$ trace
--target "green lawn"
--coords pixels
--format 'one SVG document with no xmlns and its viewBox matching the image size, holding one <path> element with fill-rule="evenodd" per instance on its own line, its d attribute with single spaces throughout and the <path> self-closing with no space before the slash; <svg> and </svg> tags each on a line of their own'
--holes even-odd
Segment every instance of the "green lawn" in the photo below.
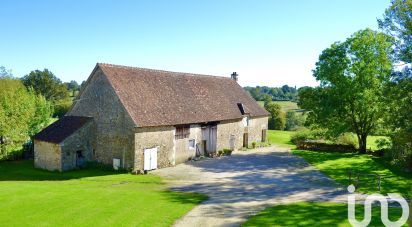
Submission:
<svg viewBox="0 0 412 227">
<path fill-rule="evenodd" d="M 18 161 L 14 162 L 0 162 L 0 222 L 2 226 L 114 226 L 169 226 L 199 203 L 207 198 L 205 196 L 192 193 L 180 193 L 167 191 L 164 185 L 159 177 L 152 175 L 133 175 L 126 173 L 116 173 L 112 171 L 100 169 L 87 169 L 63 173 L 51 172 L 33 169 L 31 161 Z"/>
<path fill-rule="evenodd" d="M 409 198 L 411 197 L 412 178 L 412 174 L 402 171 L 395 167 L 391 166 L 381 158 L 374 157 L 370 155 L 348 153 L 324 152 L 320 152 L 301 150 L 292 150 L 293 153 L 302 157 L 311 164 L 330 177 L 343 185 L 348 185 L 348 169 L 353 169 L 354 171 L 368 173 L 376 173 L 382 175 L 383 177 L 381 181 L 381 193 L 392 193 L 397 192 Z M 290 141 L 290 137 L 293 133 L 293 132 L 269 130 L 268 137 L 270 143 L 294 149 L 295 147 Z M 373 193 L 378 191 L 376 180 L 374 177 L 361 177 L 361 182 L 358 188 L 359 192 Z M 375 136 L 370 136 L 369 143 L 381 137 Z"/>
<path fill-rule="evenodd" d="M 383 176 L 381 183 L 381 193 L 385 194 L 388 193 L 399 193 L 409 198 L 411 197 L 412 174 L 404 172 L 388 164 L 381 158 L 374 157 L 369 155 L 348 153 L 338 153 L 334 152 L 332 153 L 308 151 L 304 150 L 293 150 L 293 153 L 302 157 L 312 165 L 330 177 L 343 185 L 348 186 L 348 169 L 353 169 L 354 171 L 366 173 L 377 173 Z M 358 190 L 361 192 L 371 193 L 378 192 L 377 183 L 376 179 L 371 176 L 361 176 L 361 181 Z"/>
<path fill-rule="evenodd" d="M 281 205 L 268 208 L 262 211 L 245 222 L 242 226 L 328 226 L 337 226 L 341 227 L 346 226 L 351 226 L 347 218 L 347 204 L 325 203 L 321 203 L 301 202 L 285 205 Z M 369 226 L 383 226 L 380 217 L 380 207 L 373 207 L 372 212 L 372 221 Z M 401 216 L 401 208 L 389 208 L 389 219 L 396 222 Z M 363 219 L 363 214 L 364 210 L 362 206 L 357 206 L 355 211 L 357 220 Z"/>
<path fill-rule="evenodd" d="M 298 107 L 296 102 L 288 101 L 273 101 L 277 104 L 280 105 L 283 111 L 286 112 L 290 110 L 297 110 L 300 108 Z M 259 105 L 264 106 L 264 102 L 262 101 L 258 101 Z"/>
<path fill-rule="evenodd" d="M 291 148 L 295 148 L 296 146 L 290 141 L 291 135 L 295 132 L 288 131 L 270 130 L 268 130 L 268 134 L 267 135 L 269 143 L 283 147 Z"/>
</svg>

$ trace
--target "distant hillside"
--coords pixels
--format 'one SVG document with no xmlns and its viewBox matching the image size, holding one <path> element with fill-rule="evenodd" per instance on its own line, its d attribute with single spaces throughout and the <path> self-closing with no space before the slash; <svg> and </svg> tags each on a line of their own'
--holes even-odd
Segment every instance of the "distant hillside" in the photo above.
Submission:
<svg viewBox="0 0 412 227">
<path fill-rule="evenodd" d="M 287 85 L 285 85 L 281 87 L 269 87 L 265 86 L 259 87 L 261 86 L 253 87 L 244 87 L 244 88 L 255 100 L 259 101 L 263 101 L 269 99 L 277 101 L 292 101 L 296 102 L 297 100 L 298 95 L 298 91 L 295 87 L 291 87 Z"/>
<path fill-rule="evenodd" d="M 288 112 L 289 110 L 300 111 L 301 109 L 300 110 L 296 102 L 288 101 L 273 101 L 277 104 L 279 104 L 284 112 Z M 262 101 L 258 101 L 259 105 L 264 106 L 264 102 Z"/>
</svg>

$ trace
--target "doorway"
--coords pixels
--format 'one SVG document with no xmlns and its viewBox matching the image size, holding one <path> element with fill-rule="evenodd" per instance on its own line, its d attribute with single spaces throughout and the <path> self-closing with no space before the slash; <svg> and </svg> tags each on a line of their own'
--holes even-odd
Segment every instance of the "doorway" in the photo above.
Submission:
<svg viewBox="0 0 412 227">
<path fill-rule="evenodd" d="M 79 168 L 84 167 L 85 165 L 85 158 L 83 154 L 83 151 L 82 150 L 78 150 L 77 152 L 76 150 L 76 167 Z"/>
<path fill-rule="evenodd" d="M 206 153 L 212 153 L 216 152 L 217 131 L 217 125 L 209 125 L 202 128 L 202 137 L 205 142 L 205 149 Z"/>
</svg>

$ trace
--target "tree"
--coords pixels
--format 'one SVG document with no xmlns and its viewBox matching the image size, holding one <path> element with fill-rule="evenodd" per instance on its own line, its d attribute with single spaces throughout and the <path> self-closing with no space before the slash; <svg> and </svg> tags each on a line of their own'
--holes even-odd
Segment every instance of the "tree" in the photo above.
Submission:
<svg viewBox="0 0 412 227">
<path fill-rule="evenodd" d="M 391 0 L 391 6 L 385 11 L 384 18 L 378 20 L 379 27 L 385 31 L 388 34 L 392 36 L 396 39 L 395 45 L 395 49 L 399 60 L 408 63 L 412 63 L 412 0 Z"/>
<path fill-rule="evenodd" d="M 395 49 L 396 53 L 396 60 L 408 66 L 400 70 L 396 71 L 392 74 L 391 82 L 387 88 L 385 96 L 387 98 L 389 110 L 387 115 L 386 122 L 391 128 L 390 136 L 393 144 L 392 151 L 394 160 L 404 162 L 412 169 L 412 80 L 412 70 L 411 66 L 412 60 L 412 0 L 392 0 L 389 8 L 385 10 L 384 18 L 378 21 L 380 28 L 389 35 L 393 36 L 396 41 Z"/>
<path fill-rule="evenodd" d="M 281 106 L 272 101 L 273 102 L 269 102 L 265 103 L 265 109 L 270 113 L 268 125 L 269 129 L 282 130 L 285 128 L 285 115 L 283 111 L 281 110 Z"/>
<path fill-rule="evenodd" d="M 44 71 L 36 70 L 31 72 L 27 75 L 22 78 L 23 83 L 27 88 L 32 87 L 36 93 L 36 94 L 40 94 L 45 97 L 47 101 L 51 101 L 53 103 L 60 100 L 64 100 L 70 97 L 67 89 L 65 85 L 51 72 L 46 69 Z"/>
<path fill-rule="evenodd" d="M 295 130 L 300 127 L 304 125 L 305 119 L 303 113 L 296 113 L 295 111 L 291 110 L 286 113 L 286 117 L 285 130 L 289 131 L 291 130 Z"/>
<path fill-rule="evenodd" d="M 28 141 L 29 137 L 40 131 L 49 121 L 52 110 L 50 104 L 40 95 L 36 95 L 32 90 L 28 89 L 18 80 L 6 78 L 0 80 L 0 159 L 2 159 L 12 152 L 21 149 L 22 144 Z"/>
<path fill-rule="evenodd" d="M 64 83 L 68 90 L 73 91 L 78 91 L 80 89 L 80 85 L 74 80 L 69 81 L 71 82 Z"/>
<path fill-rule="evenodd" d="M 383 97 L 384 87 L 389 81 L 392 68 L 393 44 L 393 38 L 383 33 L 376 32 L 369 29 L 365 29 L 355 33 L 343 43 L 337 42 L 322 52 L 316 65 L 313 75 L 320 83 L 320 87 L 301 89 L 299 95 L 299 103 L 302 108 L 310 111 L 308 121 L 318 126 L 326 128 L 331 135 L 339 135 L 345 132 L 353 132 L 357 135 L 360 151 L 365 154 L 367 137 L 375 128 L 383 117 L 386 108 L 386 104 Z"/>
<path fill-rule="evenodd" d="M 13 78 L 13 76 L 11 70 L 7 70 L 4 66 L 0 66 L 0 79 L 3 78 Z"/>
</svg>

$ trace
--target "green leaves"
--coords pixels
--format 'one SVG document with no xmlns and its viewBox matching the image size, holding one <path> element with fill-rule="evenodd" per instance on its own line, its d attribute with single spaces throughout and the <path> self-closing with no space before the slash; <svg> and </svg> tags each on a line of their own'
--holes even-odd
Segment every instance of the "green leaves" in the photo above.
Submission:
<svg viewBox="0 0 412 227">
<path fill-rule="evenodd" d="M 27 141 L 29 137 L 40 131 L 48 122 L 50 118 L 52 110 L 49 102 L 48 102 L 40 95 L 35 95 L 32 90 L 27 90 L 25 86 L 19 80 L 11 79 L 0 79 L 0 139 L 1 137 L 0 146 L 0 159 L 12 151 L 21 148 L 21 145 Z"/>
<path fill-rule="evenodd" d="M 359 146 L 361 150 L 366 150 L 366 136 L 377 126 L 377 122 L 383 117 L 383 110 L 386 105 L 383 98 L 384 87 L 389 81 L 392 68 L 393 54 L 393 38 L 383 33 L 376 32 L 370 29 L 365 29 L 355 33 L 344 42 L 337 42 L 333 44 L 321 54 L 313 72 L 314 77 L 320 82 L 320 86 L 316 88 L 309 88 L 301 89 L 299 96 L 299 103 L 302 108 L 309 110 L 308 122 L 321 127 L 327 128 L 330 134 L 338 135 L 348 131 L 356 133 L 360 139 Z"/>
</svg>

